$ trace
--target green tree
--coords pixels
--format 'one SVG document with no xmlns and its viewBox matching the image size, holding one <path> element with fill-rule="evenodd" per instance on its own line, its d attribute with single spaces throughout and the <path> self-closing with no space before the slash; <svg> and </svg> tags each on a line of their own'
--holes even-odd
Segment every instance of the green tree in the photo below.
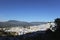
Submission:
<svg viewBox="0 0 60 40">
<path fill-rule="evenodd" d="M 54 22 L 55 22 L 56 28 L 56 29 L 60 29 L 60 18 L 56 18 Z"/>
</svg>

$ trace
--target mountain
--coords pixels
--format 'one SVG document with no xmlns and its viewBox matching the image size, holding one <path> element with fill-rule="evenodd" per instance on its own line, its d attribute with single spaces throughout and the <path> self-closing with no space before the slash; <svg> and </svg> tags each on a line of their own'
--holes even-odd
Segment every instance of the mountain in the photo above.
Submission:
<svg viewBox="0 0 60 40">
<path fill-rule="evenodd" d="M 20 26 L 24 26 L 22 27 L 33 25 L 27 22 L 19 21 L 14 20 L 10 20 L 5 22 L 0 22 L 0 27 L 13 27 Z"/>
<path fill-rule="evenodd" d="M 0 27 L 15 27 L 19 26 L 22 27 L 20 26 L 24 27 L 37 25 L 46 24 L 48 22 L 30 22 L 18 21 L 14 20 L 10 20 L 5 22 L 0 22 Z"/>
</svg>

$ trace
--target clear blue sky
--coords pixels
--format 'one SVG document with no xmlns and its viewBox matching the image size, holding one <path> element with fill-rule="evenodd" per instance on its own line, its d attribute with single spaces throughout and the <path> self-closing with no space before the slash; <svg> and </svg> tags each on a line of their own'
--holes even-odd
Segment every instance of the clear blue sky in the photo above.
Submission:
<svg viewBox="0 0 60 40">
<path fill-rule="evenodd" d="M 10 20 L 14 20 L 25 21 L 29 21 L 27 22 L 34 21 L 53 21 L 55 18 L 60 17 L 60 0 L 0 0 L 0 21 Z"/>
</svg>

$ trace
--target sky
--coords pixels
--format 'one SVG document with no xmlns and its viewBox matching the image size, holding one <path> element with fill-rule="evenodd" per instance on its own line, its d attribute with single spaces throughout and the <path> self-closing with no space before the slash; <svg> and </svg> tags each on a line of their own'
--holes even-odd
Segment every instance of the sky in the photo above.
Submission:
<svg viewBox="0 0 60 40">
<path fill-rule="evenodd" d="M 37 22 L 41 21 L 45 21 L 43 22 L 48 21 L 52 21 L 56 18 L 60 18 L 60 0 L 0 0 L 0 21 L 14 20 L 25 21 L 30 22 L 35 21 L 39 21 Z"/>
</svg>

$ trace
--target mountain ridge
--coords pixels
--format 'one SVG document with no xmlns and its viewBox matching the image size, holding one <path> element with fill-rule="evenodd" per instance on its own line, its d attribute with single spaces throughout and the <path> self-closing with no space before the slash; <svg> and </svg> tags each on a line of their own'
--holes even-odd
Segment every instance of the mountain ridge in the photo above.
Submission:
<svg viewBox="0 0 60 40">
<path fill-rule="evenodd" d="M 0 27 L 12 27 L 21 26 L 25 27 L 26 26 L 31 26 L 43 24 L 46 24 L 48 22 L 27 22 L 14 20 L 7 20 L 9 21 L 1 22 L 0 23 Z"/>
</svg>

